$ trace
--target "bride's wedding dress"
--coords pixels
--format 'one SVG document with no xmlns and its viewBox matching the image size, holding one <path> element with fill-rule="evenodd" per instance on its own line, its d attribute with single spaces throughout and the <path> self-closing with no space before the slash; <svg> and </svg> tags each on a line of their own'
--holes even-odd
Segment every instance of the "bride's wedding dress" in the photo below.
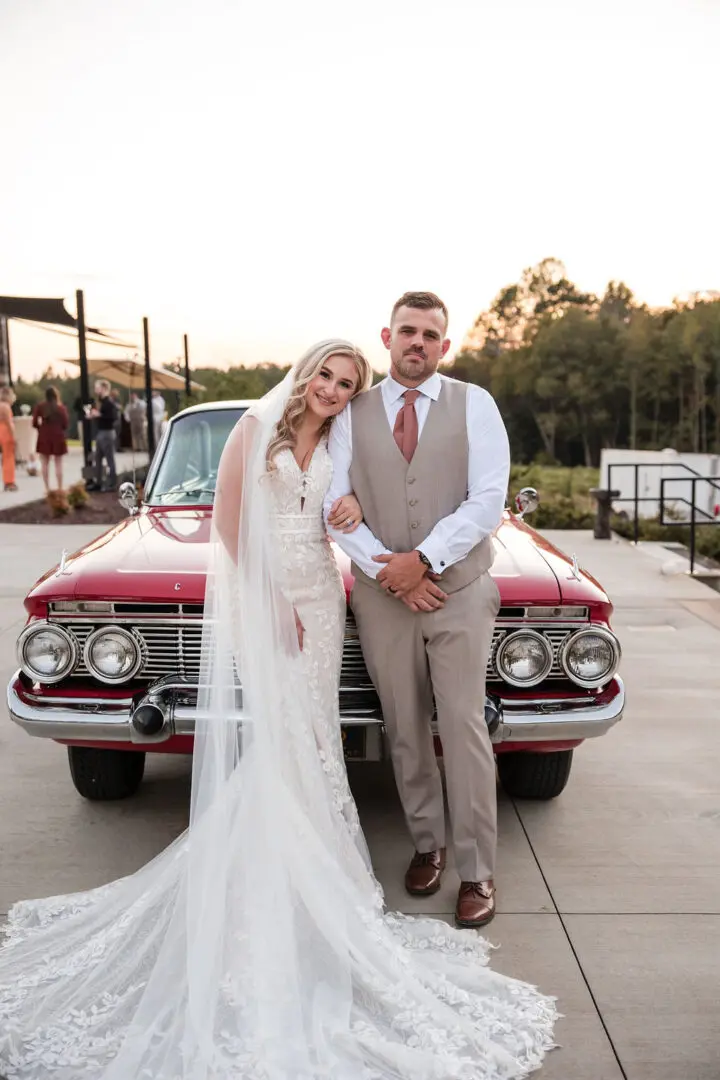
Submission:
<svg viewBox="0 0 720 1080">
<path fill-rule="evenodd" d="M 0 952 L 0 1075 L 8 1080 L 406 1080 L 484 1080 L 522 1077 L 538 1067 L 553 1042 L 554 1003 L 532 987 L 493 972 L 486 964 L 489 946 L 479 935 L 437 921 L 384 913 L 381 890 L 373 875 L 346 776 L 337 709 L 345 605 L 343 588 L 322 523 L 322 501 L 332 475 L 329 454 L 323 441 L 303 474 L 289 449 L 279 453 L 276 469 L 263 477 L 255 455 L 266 533 L 255 545 L 255 562 L 244 576 L 240 602 L 255 608 L 247 625 L 237 614 L 238 595 L 229 595 L 233 569 L 215 567 L 208 598 L 215 635 L 207 645 L 206 686 L 199 709 L 190 830 L 138 873 L 86 893 L 17 903 L 9 913 L 6 942 Z M 229 715 L 237 705 L 234 686 L 218 691 L 229 657 L 243 655 L 243 725 Z M 302 653 L 284 635 L 294 606 L 306 630 Z M 254 531 L 259 519 L 242 511 Z M 230 637 L 222 638 L 223 615 Z"/>
</svg>

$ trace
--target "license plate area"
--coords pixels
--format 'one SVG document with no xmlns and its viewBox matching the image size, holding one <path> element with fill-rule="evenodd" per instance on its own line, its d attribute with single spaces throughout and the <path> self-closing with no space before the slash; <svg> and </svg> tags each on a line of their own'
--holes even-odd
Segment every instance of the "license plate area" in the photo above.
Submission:
<svg viewBox="0 0 720 1080">
<path fill-rule="evenodd" d="M 367 756 L 367 727 L 359 725 L 350 725 L 342 727 L 342 739 L 344 755 L 346 760 L 366 760 Z"/>
</svg>

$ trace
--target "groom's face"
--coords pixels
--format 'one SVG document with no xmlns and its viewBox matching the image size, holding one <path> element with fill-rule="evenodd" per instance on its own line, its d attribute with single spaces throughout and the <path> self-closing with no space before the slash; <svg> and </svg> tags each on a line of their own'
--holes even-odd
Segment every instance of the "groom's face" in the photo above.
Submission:
<svg viewBox="0 0 720 1080">
<path fill-rule="evenodd" d="M 391 373 L 395 379 L 405 385 L 419 385 L 436 371 L 439 363 L 450 347 L 450 340 L 446 338 L 446 324 L 443 312 L 439 309 L 426 310 L 403 306 L 396 311 L 391 327 L 383 329 L 381 337 L 391 356 Z"/>
</svg>

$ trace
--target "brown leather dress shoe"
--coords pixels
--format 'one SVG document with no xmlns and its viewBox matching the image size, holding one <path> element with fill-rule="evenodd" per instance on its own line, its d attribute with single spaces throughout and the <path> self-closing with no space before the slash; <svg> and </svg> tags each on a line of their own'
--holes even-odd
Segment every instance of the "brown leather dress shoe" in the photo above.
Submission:
<svg viewBox="0 0 720 1080">
<path fill-rule="evenodd" d="M 495 889 L 493 880 L 479 882 L 461 882 L 456 908 L 456 921 L 459 926 L 469 928 L 480 927 L 490 922 L 495 915 Z"/>
<path fill-rule="evenodd" d="M 425 853 L 415 852 L 405 876 L 405 886 L 408 893 L 417 896 L 428 896 L 434 894 L 440 888 L 442 876 L 446 863 L 446 848 Z"/>
</svg>

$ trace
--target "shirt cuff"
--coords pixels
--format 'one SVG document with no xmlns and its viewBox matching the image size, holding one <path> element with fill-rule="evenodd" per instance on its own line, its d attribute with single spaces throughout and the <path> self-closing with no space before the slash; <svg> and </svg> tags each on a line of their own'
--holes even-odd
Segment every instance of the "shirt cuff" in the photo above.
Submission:
<svg viewBox="0 0 720 1080">
<path fill-rule="evenodd" d="M 433 573 L 440 575 L 452 564 L 446 547 L 436 542 L 430 537 L 420 545 L 416 549 L 426 556 L 429 560 L 431 564 Z"/>
</svg>

